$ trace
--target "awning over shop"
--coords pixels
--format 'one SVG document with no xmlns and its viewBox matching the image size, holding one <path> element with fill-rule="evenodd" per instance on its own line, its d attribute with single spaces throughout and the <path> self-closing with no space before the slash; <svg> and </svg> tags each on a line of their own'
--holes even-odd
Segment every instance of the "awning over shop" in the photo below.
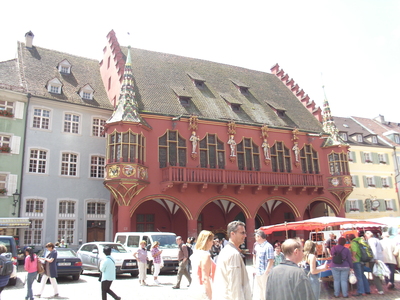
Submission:
<svg viewBox="0 0 400 300">
<path fill-rule="evenodd" d="M 0 228 L 29 228 L 30 224 L 29 218 L 0 218 Z"/>
</svg>

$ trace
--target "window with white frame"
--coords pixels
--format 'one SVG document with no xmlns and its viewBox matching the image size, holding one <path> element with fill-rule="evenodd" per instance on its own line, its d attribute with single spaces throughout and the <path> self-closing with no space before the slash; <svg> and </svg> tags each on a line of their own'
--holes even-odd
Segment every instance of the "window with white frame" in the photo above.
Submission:
<svg viewBox="0 0 400 300">
<path fill-rule="evenodd" d="M 394 134 L 394 139 L 395 143 L 400 144 L 400 136 L 398 134 Z"/>
<path fill-rule="evenodd" d="M 103 132 L 104 130 L 104 126 L 106 122 L 106 120 L 101 118 L 93 118 L 92 127 L 92 135 L 98 137 L 105 137 L 105 133 Z"/>
<path fill-rule="evenodd" d="M 340 132 L 339 134 L 343 141 L 347 141 L 348 139 L 347 133 L 345 132 Z"/>
<path fill-rule="evenodd" d="M 367 176 L 366 179 L 367 185 L 370 187 L 375 187 L 375 184 L 374 177 L 370 176 Z"/>
<path fill-rule="evenodd" d="M 50 119 L 50 111 L 45 109 L 35 108 L 34 111 L 33 116 L 33 120 L 32 127 L 35 128 L 45 129 L 49 129 Z"/>
<path fill-rule="evenodd" d="M 75 201 L 65 200 L 61 200 L 59 203 L 59 215 L 63 217 L 73 217 L 75 213 Z"/>
<path fill-rule="evenodd" d="M 104 178 L 104 171 L 105 161 L 105 157 L 93 155 L 92 157 L 91 155 L 91 164 L 90 177 L 93 178 Z"/>
<path fill-rule="evenodd" d="M 389 187 L 389 178 L 387 177 L 381 177 L 382 187 L 386 187 L 385 188 Z"/>
<path fill-rule="evenodd" d="M 393 203 L 393 201 L 391 200 L 385 200 L 386 210 L 392 210 L 390 211 L 394 210 Z"/>
<path fill-rule="evenodd" d="M 7 174 L 1 173 L 0 173 L 0 196 L 3 195 L 7 194 L 6 186 L 7 182 Z"/>
<path fill-rule="evenodd" d="M 60 73 L 69 74 L 70 74 L 71 68 L 72 65 L 68 62 L 68 60 L 64 59 L 66 60 L 61 61 L 58 66 L 58 69 Z"/>
<path fill-rule="evenodd" d="M 70 113 L 66 113 L 64 116 L 64 132 L 78 134 L 79 132 L 80 115 Z"/>
<path fill-rule="evenodd" d="M 73 220 L 59 220 L 58 223 L 58 240 L 64 239 L 67 244 L 73 244 L 74 240 L 75 226 L 75 221 Z"/>
<path fill-rule="evenodd" d="M 100 217 L 101 216 L 105 216 L 105 203 L 97 202 L 88 202 L 87 205 L 87 214 L 90 215 L 96 215 Z"/>
<path fill-rule="evenodd" d="M 11 136 L 2 134 L 0 134 L 0 152 L 10 152 L 11 150 L 10 146 L 11 140 Z"/>
<path fill-rule="evenodd" d="M 62 153 L 61 171 L 61 175 L 72 176 L 77 176 L 77 169 L 78 157 L 76 154 L 68 153 Z"/>
<path fill-rule="evenodd" d="M 61 94 L 62 88 L 62 83 L 56 78 L 53 79 L 49 81 L 47 86 L 48 92 L 55 94 Z"/>
<path fill-rule="evenodd" d="M 86 85 L 80 89 L 79 94 L 82 98 L 87 100 L 91 100 L 93 99 L 94 89 L 88 84 Z"/>
<path fill-rule="evenodd" d="M 29 228 L 25 229 L 24 234 L 24 244 L 27 245 L 42 245 L 43 220 L 39 219 L 30 219 L 30 223 Z"/>
<path fill-rule="evenodd" d="M 388 163 L 386 161 L 386 155 L 381 153 L 378 153 L 378 159 L 380 163 L 384 164 Z"/>
<path fill-rule="evenodd" d="M 28 216 L 38 216 L 43 215 L 44 209 L 44 200 L 38 199 L 28 199 L 26 200 L 25 211 L 25 215 Z"/>
<path fill-rule="evenodd" d="M 14 102 L 4 100 L 0 100 L 0 111 L 7 111 L 9 113 L 13 114 L 14 112 Z"/>
<path fill-rule="evenodd" d="M 365 152 L 363 153 L 364 157 L 366 163 L 372 163 L 372 157 L 370 152 Z"/>
<path fill-rule="evenodd" d="M 29 172 L 32 173 L 38 173 L 42 174 L 46 173 L 47 157 L 47 151 L 38 149 L 31 149 L 30 151 L 29 168 Z"/>
<path fill-rule="evenodd" d="M 361 134 L 357 134 L 356 138 L 357 136 L 357 142 L 363 142 L 363 138 Z"/>
<path fill-rule="evenodd" d="M 358 212 L 360 209 L 358 205 L 358 202 L 360 201 L 356 200 L 349 200 L 349 208 L 350 212 Z"/>
<path fill-rule="evenodd" d="M 378 142 L 377 137 L 376 136 L 372 136 L 372 138 L 371 139 L 373 144 L 377 144 Z"/>
</svg>

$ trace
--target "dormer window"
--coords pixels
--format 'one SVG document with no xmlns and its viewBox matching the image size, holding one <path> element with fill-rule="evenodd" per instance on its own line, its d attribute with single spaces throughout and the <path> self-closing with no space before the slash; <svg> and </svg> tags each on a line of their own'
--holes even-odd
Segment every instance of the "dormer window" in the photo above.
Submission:
<svg viewBox="0 0 400 300">
<path fill-rule="evenodd" d="M 47 87 L 48 92 L 52 93 L 53 94 L 61 94 L 62 88 L 62 84 L 56 77 L 48 82 Z"/>
<path fill-rule="evenodd" d="M 60 73 L 65 74 L 70 74 L 71 72 L 71 66 L 72 66 L 68 61 L 68 60 L 64 59 L 66 60 L 61 61 L 58 65 L 58 69 Z"/>
<path fill-rule="evenodd" d="M 240 111 L 240 105 L 236 104 L 231 104 L 231 106 L 232 110 L 237 112 Z"/>
<path fill-rule="evenodd" d="M 398 134 L 394 134 L 394 139 L 395 143 L 400 144 L 400 136 Z"/>
<path fill-rule="evenodd" d="M 80 89 L 79 94 L 80 95 L 82 99 L 88 100 L 92 100 L 93 98 L 94 91 L 92 87 L 88 84 L 85 85 L 85 86 Z"/>
<path fill-rule="evenodd" d="M 251 88 L 247 85 L 242 83 L 242 82 L 235 80 L 231 80 L 233 84 L 237 87 L 241 94 L 246 95 L 249 93 L 249 88 Z"/>
<path fill-rule="evenodd" d="M 178 98 L 182 106 L 189 106 L 192 97 L 187 90 L 183 87 L 173 87 L 172 89 Z"/>
<path fill-rule="evenodd" d="M 229 104 L 230 104 L 232 111 L 238 112 L 239 111 L 242 104 L 241 101 L 238 100 L 233 97 L 229 94 L 221 93 L 220 96 Z"/>
<path fill-rule="evenodd" d="M 357 137 L 357 142 L 363 142 L 363 139 L 362 134 L 357 134 L 356 139 Z"/>
<path fill-rule="evenodd" d="M 347 141 L 348 139 L 347 133 L 345 132 L 340 132 L 339 134 L 343 141 Z"/>
<path fill-rule="evenodd" d="M 249 91 L 249 88 L 245 87 L 239 87 L 239 91 L 244 95 L 247 95 Z"/>
<path fill-rule="evenodd" d="M 279 117 L 284 117 L 285 115 L 285 110 L 277 109 L 276 112 Z"/>
<path fill-rule="evenodd" d="M 377 144 L 378 143 L 377 138 L 376 136 L 373 136 L 371 137 L 372 141 L 373 144 Z"/>
<path fill-rule="evenodd" d="M 205 86 L 205 80 L 199 75 L 193 72 L 189 72 L 191 73 L 187 73 L 187 74 L 191 79 L 196 87 L 200 89 L 204 88 Z"/>
</svg>

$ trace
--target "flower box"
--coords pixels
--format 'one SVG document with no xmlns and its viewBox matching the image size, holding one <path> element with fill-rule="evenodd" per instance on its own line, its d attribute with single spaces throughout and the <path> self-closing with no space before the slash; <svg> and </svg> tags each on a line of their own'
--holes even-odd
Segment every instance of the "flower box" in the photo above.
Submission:
<svg viewBox="0 0 400 300">
<path fill-rule="evenodd" d="M 368 159 L 366 159 L 365 162 L 368 163 L 372 163 L 372 161 Z"/>
<path fill-rule="evenodd" d="M 375 184 L 370 184 L 367 186 L 371 187 L 375 187 Z"/>
<path fill-rule="evenodd" d="M 386 161 L 380 161 L 381 164 L 386 164 Z"/>
<path fill-rule="evenodd" d="M 0 195 L 3 195 L 7 194 L 7 189 L 3 188 L 4 189 L 0 189 Z"/>
<path fill-rule="evenodd" d="M 14 114 L 6 110 L 0 110 L 0 116 L 9 117 L 11 118 L 14 117 Z"/>
<path fill-rule="evenodd" d="M 392 211 L 393 209 L 394 208 L 388 207 L 387 206 L 386 210 Z"/>
<path fill-rule="evenodd" d="M 0 152 L 3 153 L 10 153 L 11 152 L 11 148 L 8 146 L 4 146 L 0 147 Z"/>
<path fill-rule="evenodd" d="M 359 208 L 350 208 L 350 211 L 359 211 Z"/>
<path fill-rule="evenodd" d="M 388 188 L 390 186 L 388 185 L 383 185 L 383 187 Z"/>
</svg>

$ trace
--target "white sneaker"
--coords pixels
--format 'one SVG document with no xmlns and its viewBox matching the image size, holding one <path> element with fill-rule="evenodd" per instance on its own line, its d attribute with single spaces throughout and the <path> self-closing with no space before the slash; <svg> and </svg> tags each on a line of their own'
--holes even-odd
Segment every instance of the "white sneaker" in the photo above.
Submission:
<svg viewBox="0 0 400 300">
<path fill-rule="evenodd" d="M 161 284 L 158 280 L 154 280 L 154 282 L 156 285 L 160 285 Z"/>
<path fill-rule="evenodd" d="M 378 294 L 383 295 L 385 293 L 382 291 L 378 291 Z"/>
</svg>

